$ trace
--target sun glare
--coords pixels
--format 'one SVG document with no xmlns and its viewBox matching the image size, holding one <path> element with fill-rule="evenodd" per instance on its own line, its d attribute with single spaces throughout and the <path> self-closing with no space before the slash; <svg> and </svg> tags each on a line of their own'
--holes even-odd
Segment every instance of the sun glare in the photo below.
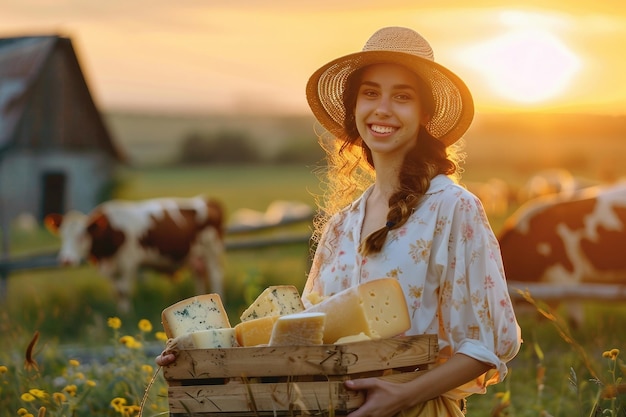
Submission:
<svg viewBox="0 0 626 417">
<path fill-rule="evenodd" d="M 559 95 L 569 87 L 574 76 L 581 66 L 580 59 L 560 40 L 549 32 L 541 30 L 524 30 L 518 29 L 478 45 L 470 51 L 468 57 L 474 67 L 479 68 L 494 92 L 502 97 L 523 103 L 536 103 L 548 100 Z"/>
</svg>

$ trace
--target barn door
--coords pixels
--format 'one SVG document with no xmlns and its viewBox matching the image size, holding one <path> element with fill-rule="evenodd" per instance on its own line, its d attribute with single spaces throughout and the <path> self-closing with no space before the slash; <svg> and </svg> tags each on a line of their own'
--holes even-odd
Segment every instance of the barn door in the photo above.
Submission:
<svg viewBox="0 0 626 417">
<path fill-rule="evenodd" d="M 42 174 L 42 211 L 40 221 L 48 214 L 53 213 L 63 214 L 65 211 L 64 200 L 65 202 L 66 184 L 67 183 L 66 174 L 62 172 L 47 172 Z"/>
</svg>

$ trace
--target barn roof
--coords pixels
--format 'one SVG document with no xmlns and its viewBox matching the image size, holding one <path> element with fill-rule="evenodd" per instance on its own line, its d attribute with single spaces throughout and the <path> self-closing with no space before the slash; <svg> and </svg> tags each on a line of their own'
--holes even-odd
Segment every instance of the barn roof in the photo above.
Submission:
<svg viewBox="0 0 626 417">
<path fill-rule="evenodd" d="M 107 153 L 118 160 L 124 160 L 123 156 L 115 144 L 92 98 L 70 39 L 56 35 L 27 36 L 0 38 L 0 154 L 11 147 L 18 146 L 30 149 L 45 150 L 62 148 L 72 150 L 97 149 Z"/>
</svg>

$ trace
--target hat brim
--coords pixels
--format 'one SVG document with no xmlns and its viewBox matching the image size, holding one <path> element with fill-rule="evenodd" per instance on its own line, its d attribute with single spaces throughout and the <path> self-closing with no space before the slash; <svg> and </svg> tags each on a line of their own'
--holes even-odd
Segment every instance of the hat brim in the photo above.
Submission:
<svg viewBox="0 0 626 417">
<path fill-rule="evenodd" d="M 319 68 L 309 79 L 306 88 L 306 95 L 310 108 L 321 125 L 333 135 L 341 136 L 345 133 L 343 124 L 346 112 L 343 105 L 343 94 L 348 76 L 356 70 L 373 64 L 390 63 L 402 65 L 414 72 L 430 86 L 435 106 L 433 116 L 425 127 L 433 136 L 448 146 L 460 139 L 470 126 L 474 113 L 473 99 L 467 86 L 456 74 L 435 62 L 412 54 L 395 51 L 374 50 L 354 53 L 336 59 Z"/>
</svg>

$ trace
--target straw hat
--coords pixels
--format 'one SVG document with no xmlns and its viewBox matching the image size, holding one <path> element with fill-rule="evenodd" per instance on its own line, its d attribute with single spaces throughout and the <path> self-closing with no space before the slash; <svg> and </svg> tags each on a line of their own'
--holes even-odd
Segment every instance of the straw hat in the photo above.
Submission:
<svg viewBox="0 0 626 417">
<path fill-rule="evenodd" d="M 451 71 L 435 62 L 432 49 L 427 41 L 420 35 L 411 29 L 399 27 L 386 27 L 373 34 L 365 45 L 362 51 L 344 56 L 334 60 L 321 67 L 310 77 L 306 89 L 307 100 L 315 116 L 322 126 L 338 138 L 344 134 L 344 125 L 345 111 L 342 99 L 348 76 L 357 69 L 373 64 L 384 63 L 394 63 L 402 65 L 413 71 L 431 87 L 435 108 L 432 118 L 425 127 L 435 137 L 446 145 L 450 145 L 458 140 L 468 128 L 473 118 L 474 108 L 471 94 L 463 81 Z"/>
</svg>

